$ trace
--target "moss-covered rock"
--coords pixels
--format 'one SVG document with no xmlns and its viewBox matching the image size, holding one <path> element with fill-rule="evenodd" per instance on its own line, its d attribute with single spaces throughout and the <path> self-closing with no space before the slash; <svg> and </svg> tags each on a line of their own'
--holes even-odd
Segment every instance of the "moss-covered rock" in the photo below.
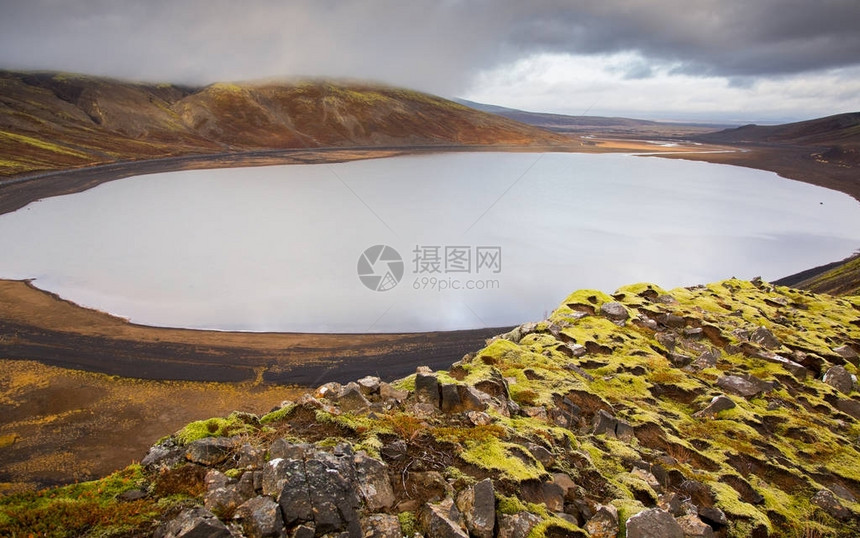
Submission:
<svg viewBox="0 0 860 538">
<path fill-rule="evenodd" d="M 291 480 L 311 466 L 336 470 L 348 486 L 358 461 L 374 461 L 375 481 L 389 485 L 397 503 L 368 503 L 360 486 L 349 506 L 363 522 L 377 512 L 395 516 L 403 533 L 428 532 L 428 521 L 444 521 L 450 532 L 468 534 L 467 517 L 450 501 L 467 498 L 474 485 L 489 480 L 495 495 L 495 533 L 500 535 L 522 527 L 532 536 L 583 536 L 595 514 L 617 513 L 619 536 L 630 518 L 648 509 L 697 528 L 706 523 L 718 536 L 811 535 L 855 536 L 860 532 L 860 421 L 848 411 L 860 404 L 857 392 L 838 390 L 822 380 L 827 371 L 858 373 L 850 358 L 860 347 L 860 302 L 734 279 L 702 286 L 667 291 L 646 283 L 623 287 L 612 296 L 590 290 L 573 293 L 546 320 L 522 326 L 492 340 L 442 373 L 425 370 L 390 385 L 398 390 L 361 391 L 362 406 L 345 406 L 340 389 L 319 390 L 260 418 L 239 414 L 192 423 L 163 442 L 162 453 L 172 454 L 208 443 L 210 437 L 227 437 L 225 458 L 145 467 L 138 484 L 154 504 L 180 488 L 190 503 L 202 503 L 207 487 L 198 469 L 201 463 L 231 482 L 221 487 L 266 496 L 261 479 L 270 469 L 295 469 L 283 480 Z M 9 502 L 0 505 L 0 529 L 16 528 Z M 736 391 L 725 379 L 741 380 L 762 390 Z M 326 502 L 325 493 L 311 492 L 309 506 Z M 289 530 L 312 521 L 284 517 Z M 156 522 L 172 517 L 153 510 Z"/>
</svg>

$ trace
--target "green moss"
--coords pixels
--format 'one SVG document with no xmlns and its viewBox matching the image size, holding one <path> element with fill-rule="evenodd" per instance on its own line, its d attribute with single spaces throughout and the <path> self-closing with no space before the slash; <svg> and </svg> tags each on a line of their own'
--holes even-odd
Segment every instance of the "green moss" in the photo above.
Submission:
<svg viewBox="0 0 860 538">
<path fill-rule="evenodd" d="M 467 441 L 463 450 L 459 455 L 464 461 L 486 469 L 500 472 L 504 477 L 517 482 L 545 477 L 546 473 L 540 463 L 538 462 L 519 445 L 503 442 L 495 438 L 489 438 L 481 442 Z M 517 451 L 517 456 L 512 454 L 511 450 Z"/>
<path fill-rule="evenodd" d="M 175 437 L 180 444 L 188 444 L 194 441 L 208 437 L 228 437 L 254 431 L 254 428 L 235 416 L 232 415 L 226 418 L 211 418 L 206 420 L 196 421 L 189 424 L 175 434 Z"/>
<path fill-rule="evenodd" d="M 610 504 L 616 508 L 618 514 L 620 531 L 618 536 L 626 536 L 626 521 L 634 515 L 646 509 L 646 508 L 640 501 L 630 498 L 628 499 L 614 499 Z"/>
<path fill-rule="evenodd" d="M 289 404 L 265 415 L 260 419 L 260 423 L 265 425 L 282 421 L 296 408 L 296 404 Z"/>
<path fill-rule="evenodd" d="M 128 490 L 140 487 L 143 483 L 143 474 L 139 465 L 132 465 L 103 479 L 71 485 L 40 492 L 7 496 L 0 499 L 0 536 L 43 536 L 74 537 L 83 535 L 92 536 L 102 536 L 140 532 L 167 508 L 150 499 L 143 499 L 136 501 L 118 501 L 116 497 Z"/>
<path fill-rule="evenodd" d="M 506 496 L 500 493 L 496 492 L 497 510 L 500 514 L 508 515 L 512 515 L 523 512 L 529 512 L 544 518 L 550 516 L 544 504 L 526 503 L 514 496 Z"/>
<path fill-rule="evenodd" d="M 585 536 L 586 534 L 581 528 L 569 522 L 558 517 L 553 516 L 543 520 L 534 527 L 533 527 L 528 536 L 528 538 L 544 538 L 548 530 L 552 529 L 555 531 L 562 529 L 574 535 Z"/>
<path fill-rule="evenodd" d="M 417 520 L 413 512 L 401 512 L 398 514 L 398 518 L 400 525 L 400 531 L 402 536 L 409 537 L 413 536 L 419 529 Z"/>
<path fill-rule="evenodd" d="M 730 525 L 732 529 L 732 536 L 743 536 L 741 533 L 751 529 L 755 526 L 762 525 L 772 532 L 772 526 L 768 518 L 761 512 L 752 505 L 742 501 L 735 490 L 725 482 L 715 481 L 708 484 L 716 497 L 716 505 L 729 516 Z M 752 526 L 736 521 L 732 516 L 743 518 L 749 520 Z"/>
</svg>

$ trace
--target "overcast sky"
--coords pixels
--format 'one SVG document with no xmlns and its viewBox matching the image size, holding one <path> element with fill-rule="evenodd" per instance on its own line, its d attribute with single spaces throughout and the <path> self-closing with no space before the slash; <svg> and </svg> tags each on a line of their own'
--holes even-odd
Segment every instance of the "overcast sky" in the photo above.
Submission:
<svg viewBox="0 0 860 538">
<path fill-rule="evenodd" d="M 0 0 L 0 68 L 61 70 L 144 80 L 201 84 L 222 80 L 240 80 L 292 76 L 326 76 L 370 79 L 436 93 L 529 110 L 573 114 L 614 115 L 673 120 L 787 121 L 860 110 L 860 0 L 593 0 L 372 0 L 348 2 L 329 0 L 275 1 L 203 0 Z"/>
</svg>

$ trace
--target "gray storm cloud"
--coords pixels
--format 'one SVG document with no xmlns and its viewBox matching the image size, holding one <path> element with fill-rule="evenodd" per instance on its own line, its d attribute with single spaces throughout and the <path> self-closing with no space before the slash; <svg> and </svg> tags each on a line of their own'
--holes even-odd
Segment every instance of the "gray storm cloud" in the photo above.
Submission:
<svg viewBox="0 0 860 538">
<path fill-rule="evenodd" d="M 71 2 L 44 0 L 0 1 L 0 67 L 18 69 L 58 69 L 138 79 L 193 83 L 299 75 L 367 78 L 448 94 L 462 90 L 477 73 L 539 53 L 599 54 L 633 50 L 649 61 L 673 64 L 677 72 L 738 78 L 800 73 L 858 64 L 860 57 L 860 1 L 844 0 L 685 1 L 681 0 L 592 2 L 562 1 L 419 1 L 375 0 L 347 2 L 311 0 L 294 2 L 214 0 L 161 1 L 94 0 Z M 649 65 L 641 65 L 632 76 L 649 77 Z"/>
</svg>

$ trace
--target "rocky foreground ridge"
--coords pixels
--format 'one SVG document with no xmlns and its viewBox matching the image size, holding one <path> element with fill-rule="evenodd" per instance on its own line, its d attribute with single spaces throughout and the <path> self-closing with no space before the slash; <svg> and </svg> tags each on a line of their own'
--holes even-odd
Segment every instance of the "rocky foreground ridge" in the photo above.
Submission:
<svg viewBox="0 0 860 538">
<path fill-rule="evenodd" d="M 390 383 L 370 376 L 346 385 L 330 383 L 261 417 L 241 413 L 193 423 L 154 446 L 141 462 L 104 480 L 0 500 L 0 532 L 64 535 L 310 537 L 562 537 L 857 536 L 860 532 L 860 403 L 856 377 L 860 344 L 860 296 L 841 298 L 735 279 L 703 286 L 666 291 L 647 283 L 624 287 L 611 296 L 592 290 L 576 291 L 544 321 L 526 324 L 496 338 L 442 372 L 421 368 L 412 376 Z"/>
</svg>

